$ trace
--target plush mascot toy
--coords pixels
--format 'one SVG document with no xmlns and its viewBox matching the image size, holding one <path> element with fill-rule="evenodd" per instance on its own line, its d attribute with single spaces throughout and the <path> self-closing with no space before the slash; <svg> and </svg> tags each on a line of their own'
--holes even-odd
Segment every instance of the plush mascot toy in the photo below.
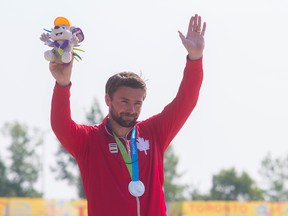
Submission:
<svg viewBox="0 0 288 216">
<path fill-rule="evenodd" d="M 44 52 L 44 56 L 47 61 L 61 63 L 69 63 L 73 57 L 77 60 L 82 58 L 73 50 L 84 51 L 75 47 L 79 46 L 79 43 L 84 40 L 84 35 L 81 29 L 76 27 L 72 26 L 69 20 L 64 17 L 57 17 L 54 21 L 54 27 L 50 30 L 43 29 L 49 33 L 43 33 L 40 38 L 40 40 L 50 47 L 52 47 L 52 50 L 48 50 Z"/>
</svg>

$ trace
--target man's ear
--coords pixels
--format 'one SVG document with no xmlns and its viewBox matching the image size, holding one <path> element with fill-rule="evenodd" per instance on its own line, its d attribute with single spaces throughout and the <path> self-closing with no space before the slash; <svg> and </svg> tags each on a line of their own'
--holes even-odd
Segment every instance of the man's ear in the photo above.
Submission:
<svg viewBox="0 0 288 216">
<path fill-rule="evenodd" d="M 111 103 L 111 99 L 109 95 L 107 94 L 105 94 L 105 101 L 107 106 L 110 107 Z"/>
</svg>

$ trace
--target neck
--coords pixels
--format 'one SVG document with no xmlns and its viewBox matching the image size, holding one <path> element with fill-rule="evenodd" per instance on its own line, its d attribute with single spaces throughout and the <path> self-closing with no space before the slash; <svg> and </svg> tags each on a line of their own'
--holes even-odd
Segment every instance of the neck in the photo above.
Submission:
<svg viewBox="0 0 288 216">
<path fill-rule="evenodd" d="M 115 132 L 116 136 L 121 137 L 126 137 L 129 132 L 131 131 L 132 127 L 123 127 L 120 125 L 115 121 L 111 118 L 109 118 L 109 121 L 108 119 L 110 125 L 113 132 L 114 134 Z"/>
</svg>

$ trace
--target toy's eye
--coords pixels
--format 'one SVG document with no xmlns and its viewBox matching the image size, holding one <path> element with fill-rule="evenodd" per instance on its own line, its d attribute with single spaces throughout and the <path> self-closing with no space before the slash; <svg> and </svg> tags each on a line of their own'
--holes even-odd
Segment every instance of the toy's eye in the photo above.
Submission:
<svg viewBox="0 0 288 216">
<path fill-rule="evenodd" d="M 62 25 L 62 29 L 65 29 L 64 25 L 63 27 Z"/>
</svg>

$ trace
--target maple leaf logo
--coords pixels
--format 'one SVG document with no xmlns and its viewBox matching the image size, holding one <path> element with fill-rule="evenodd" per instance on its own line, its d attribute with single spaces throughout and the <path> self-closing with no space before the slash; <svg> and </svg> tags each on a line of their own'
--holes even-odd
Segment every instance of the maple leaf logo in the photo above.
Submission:
<svg viewBox="0 0 288 216">
<path fill-rule="evenodd" d="M 147 155 L 147 150 L 149 150 L 149 145 L 150 147 L 149 140 L 145 140 L 144 138 L 140 138 L 140 136 L 137 140 L 137 146 L 138 150 L 143 151 L 145 151 L 145 155 Z"/>
</svg>

